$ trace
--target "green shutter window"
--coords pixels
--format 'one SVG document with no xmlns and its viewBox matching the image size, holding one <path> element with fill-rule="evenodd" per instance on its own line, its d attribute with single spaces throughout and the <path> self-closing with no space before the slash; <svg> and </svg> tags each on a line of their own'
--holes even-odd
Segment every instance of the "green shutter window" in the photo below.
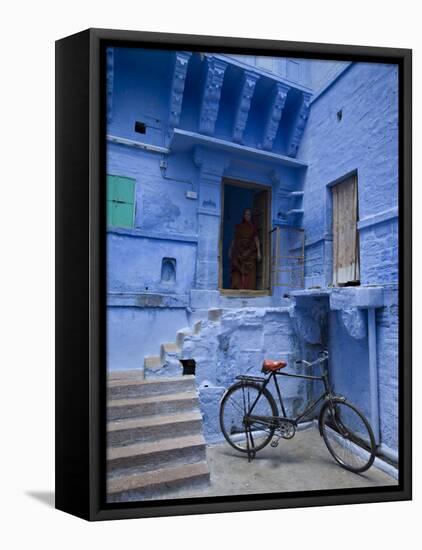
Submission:
<svg viewBox="0 0 422 550">
<path fill-rule="evenodd" d="M 107 175 L 107 225 L 110 226 L 132 228 L 134 225 L 135 187 L 135 179 L 119 176 L 111 175 Z"/>
</svg>

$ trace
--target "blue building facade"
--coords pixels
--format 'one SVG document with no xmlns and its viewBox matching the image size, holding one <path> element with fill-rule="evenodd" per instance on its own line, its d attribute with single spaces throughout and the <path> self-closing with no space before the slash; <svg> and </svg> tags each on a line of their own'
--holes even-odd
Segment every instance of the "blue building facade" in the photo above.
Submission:
<svg viewBox="0 0 422 550">
<path fill-rule="evenodd" d="M 112 48 L 107 51 L 107 191 L 108 371 L 138 369 L 142 377 L 174 376 L 181 373 L 180 359 L 193 359 L 207 441 L 219 440 L 218 411 L 220 396 L 238 373 L 259 373 L 263 357 L 295 359 L 302 356 L 312 360 L 321 349 L 331 350 L 330 372 L 337 392 L 344 392 L 369 415 L 383 452 L 395 460 L 397 447 L 398 293 L 398 141 L 397 68 L 391 65 L 264 58 L 201 53 Z M 260 220 L 259 233 L 263 259 L 258 267 L 257 289 L 245 292 L 230 289 L 228 251 L 236 223 L 240 222 L 244 208 L 251 208 Z M 354 275 L 345 274 L 339 243 L 350 241 L 339 221 L 344 203 L 355 207 L 356 234 L 351 238 Z M 307 383 L 293 381 L 285 387 L 289 409 L 297 413 L 317 389 Z"/>
</svg>

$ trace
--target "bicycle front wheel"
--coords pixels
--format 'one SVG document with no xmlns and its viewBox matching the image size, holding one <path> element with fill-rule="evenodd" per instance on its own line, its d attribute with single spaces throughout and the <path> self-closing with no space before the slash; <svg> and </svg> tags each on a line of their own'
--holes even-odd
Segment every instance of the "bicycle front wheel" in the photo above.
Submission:
<svg viewBox="0 0 422 550">
<path fill-rule="evenodd" d="M 266 388 L 262 391 L 260 385 L 252 382 L 240 382 L 233 385 L 226 393 L 221 403 L 220 412 L 220 424 L 222 432 L 226 440 L 232 447 L 241 452 L 248 452 L 248 446 L 256 452 L 264 448 L 272 439 L 276 427 L 275 423 L 268 420 L 258 418 L 253 420 L 249 420 L 249 414 L 259 417 L 278 417 L 277 406 L 270 392 Z"/>
<path fill-rule="evenodd" d="M 375 438 L 371 427 L 368 421 L 365 417 L 355 406 L 340 399 L 333 399 L 325 404 L 321 411 L 320 420 L 320 429 L 327 447 L 330 453 L 339 464 L 346 469 L 355 473 L 361 473 L 370 468 L 374 461 L 376 452 Z"/>
</svg>

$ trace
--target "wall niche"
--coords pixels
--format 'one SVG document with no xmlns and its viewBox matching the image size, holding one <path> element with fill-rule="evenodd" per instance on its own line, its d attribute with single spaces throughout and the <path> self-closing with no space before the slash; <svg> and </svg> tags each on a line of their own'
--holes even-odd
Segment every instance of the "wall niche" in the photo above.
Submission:
<svg viewBox="0 0 422 550">
<path fill-rule="evenodd" d="M 176 258 L 166 258 L 166 257 L 162 259 L 161 276 L 161 283 L 168 284 L 174 284 L 176 281 Z"/>
</svg>

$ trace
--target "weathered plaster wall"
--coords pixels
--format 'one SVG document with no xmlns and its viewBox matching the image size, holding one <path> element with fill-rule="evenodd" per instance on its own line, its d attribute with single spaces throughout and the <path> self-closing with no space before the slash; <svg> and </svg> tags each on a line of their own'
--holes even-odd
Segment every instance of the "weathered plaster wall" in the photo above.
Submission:
<svg viewBox="0 0 422 550">
<path fill-rule="evenodd" d="M 323 94 L 313 103 L 298 155 L 309 162 L 304 190 L 303 209 L 303 226 L 306 232 L 309 251 L 308 280 L 308 285 L 318 284 L 322 287 L 332 282 L 324 277 L 329 271 L 325 266 L 332 263 L 331 252 L 321 244 L 321 238 L 329 242 L 332 238 L 332 210 L 330 185 L 357 170 L 359 208 L 361 255 L 361 284 L 373 284 L 396 280 L 397 235 L 394 229 L 398 202 L 398 75 L 396 66 L 379 64 L 355 63 Z M 311 243 L 319 243 L 320 267 L 317 271 L 314 264 L 316 245 Z M 375 227 L 383 219 L 386 227 Z M 341 121 L 337 115 L 341 110 Z"/>
<path fill-rule="evenodd" d="M 114 72 L 113 85 L 112 117 L 107 129 L 109 134 L 132 139 L 138 139 L 156 145 L 164 146 L 164 135 L 168 123 L 169 93 L 172 74 L 173 58 L 169 52 L 157 50 L 148 50 L 148 56 L 144 54 L 145 50 L 134 48 L 113 48 L 114 54 L 114 61 L 113 68 Z M 148 123 L 148 132 L 142 136 L 134 131 L 135 121 L 142 121 Z"/>
<path fill-rule="evenodd" d="M 379 385 L 379 396 L 382 442 L 391 449 L 398 450 L 398 427 L 397 423 L 398 415 L 398 362 L 397 358 L 398 346 L 398 286 L 393 286 L 389 289 L 384 290 L 384 298 L 385 306 L 377 311 L 377 334 L 378 340 L 377 344 Z"/>
<path fill-rule="evenodd" d="M 390 284 L 398 281 L 398 220 L 395 213 L 393 218 L 387 220 L 377 224 L 360 229 L 360 244 L 361 256 L 364 260 L 361 265 L 361 279 L 370 283 Z"/>
<path fill-rule="evenodd" d="M 296 325 L 292 317 L 293 312 L 291 308 L 260 308 L 246 307 L 242 309 L 224 310 L 213 310 L 211 318 L 202 322 L 200 332 L 185 338 L 182 353 L 184 359 L 196 359 L 196 378 L 200 394 L 201 409 L 204 417 L 204 432 L 208 441 L 214 441 L 222 438 L 219 423 L 219 402 L 224 390 L 234 382 L 237 375 L 244 374 L 262 376 L 261 369 L 264 358 L 283 359 L 289 361 L 290 367 L 300 355 L 300 341 Z M 298 379 L 279 378 L 279 381 L 288 414 L 295 414 L 303 408 L 311 389 L 308 383 Z"/>
<path fill-rule="evenodd" d="M 164 236 L 160 238 L 149 238 L 125 231 L 122 235 L 117 232 L 110 231 L 108 235 L 107 255 L 108 259 L 107 270 L 108 275 L 107 279 L 109 292 L 140 292 L 188 294 L 194 283 L 194 273 L 196 253 L 196 242 L 188 242 L 166 239 Z M 175 280 L 168 280 L 163 274 L 163 262 L 166 258 L 175 260 Z"/>
<path fill-rule="evenodd" d="M 398 279 L 398 238 L 397 234 L 398 198 L 398 80 L 397 67 L 389 65 L 358 63 L 351 65 L 337 81 L 311 105 L 311 111 L 298 156 L 308 159 L 309 165 L 304 185 L 303 222 L 307 237 L 305 274 L 306 286 L 329 286 L 332 280 L 332 206 L 330 186 L 352 172 L 357 172 L 358 188 L 361 285 L 384 285 L 384 307 L 377 309 L 377 343 L 381 442 L 393 450 L 397 449 L 398 416 L 397 405 L 398 345 L 398 323 L 397 290 L 393 290 Z M 369 416 L 369 359 L 366 310 L 347 307 L 347 303 L 343 309 L 329 312 L 329 347 L 331 355 L 331 373 L 335 391 L 344 393 Z"/>
<path fill-rule="evenodd" d="M 320 349 L 329 346 L 335 390 L 344 392 L 366 410 L 368 386 L 368 346 L 363 317 L 354 310 L 330 311 L 327 298 L 298 300 L 296 310 L 278 311 L 264 309 L 280 303 L 280 290 L 270 297 L 229 300 L 218 293 L 218 265 L 222 178 L 230 177 L 272 186 L 272 224 L 303 225 L 306 233 L 306 285 L 325 287 L 331 283 L 332 243 L 330 185 L 355 170 L 358 176 L 362 284 L 389 284 L 397 279 L 397 70 L 389 65 L 354 64 L 313 103 L 297 157 L 310 165 L 301 167 L 260 155 L 265 150 L 294 157 L 308 116 L 309 96 L 296 89 L 287 90 L 264 75 L 252 76 L 241 68 L 198 54 L 181 54 L 177 86 L 173 81 L 174 55 L 170 52 L 114 51 L 114 77 L 108 134 L 171 148 L 171 154 L 163 155 L 108 142 L 108 173 L 131 177 L 136 179 L 135 228 L 128 230 L 111 229 L 108 234 L 108 365 L 110 369 L 142 367 L 144 355 L 158 355 L 161 343 L 175 341 L 176 332 L 207 313 L 207 308 L 222 306 L 232 309 L 219 319 L 205 322 L 199 337 L 193 337 L 184 357 L 197 359 L 197 374 L 207 439 L 218 437 L 218 401 L 224 388 L 241 372 L 259 373 L 263 357 L 303 356 L 312 361 Z M 378 350 L 382 441 L 394 449 L 397 444 L 397 297 L 392 290 L 385 305 L 377 314 Z M 318 390 L 306 382 L 289 381 L 286 387 L 290 411 L 300 409 L 307 397 Z M 214 137 L 257 148 L 258 153 L 226 147 L 218 150 Z M 198 144 L 196 136 L 175 137 L 171 131 L 174 125 L 208 137 L 209 142 Z M 177 272 L 171 281 L 162 277 L 162 258 L 174 259 Z M 145 135 L 134 132 L 135 119 L 147 123 Z M 186 69 L 185 92 L 179 90 Z M 289 193 L 304 190 L 304 198 Z M 197 193 L 196 198 L 188 198 L 187 192 Z"/>
<path fill-rule="evenodd" d="M 329 344 L 331 381 L 336 392 L 345 395 L 364 412 L 369 419 L 370 408 L 369 379 L 369 360 L 366 311 L 355 309 L 351 310 L 331 311 L 329 315 L 330 331 L 331 338 Z"/>
<path fill-rule="evenodd" d="M 179 328 L 187 325 L 187 316 L 184 308 L 116 307 L 107 307 L 107 363 L 109 370 L 143 369 L 144 363 L 144 355 L 155 355 L 163 342 L 174 341 L 174 336 Z"/>
<path fill-rule="evenodd" d="M 192 155 L 185 155 L 181 154 L 166 156 L 167 166 L 165 176 L 160 168 L 160 161 L 165 157 L 156 154 L 117 144 L 109 143 L 107 150 L 107 173 L 115 175 L 122 175 L 136 179 L 136 201 L 135 228 L 155 233 L 195 235 L 197 231 L 197 219 L 196 215 L 197 201 L 186 198 L 186 192 L 196 188 L 197 180 L 197 170 L 193 162 Z"/>
</svg>

